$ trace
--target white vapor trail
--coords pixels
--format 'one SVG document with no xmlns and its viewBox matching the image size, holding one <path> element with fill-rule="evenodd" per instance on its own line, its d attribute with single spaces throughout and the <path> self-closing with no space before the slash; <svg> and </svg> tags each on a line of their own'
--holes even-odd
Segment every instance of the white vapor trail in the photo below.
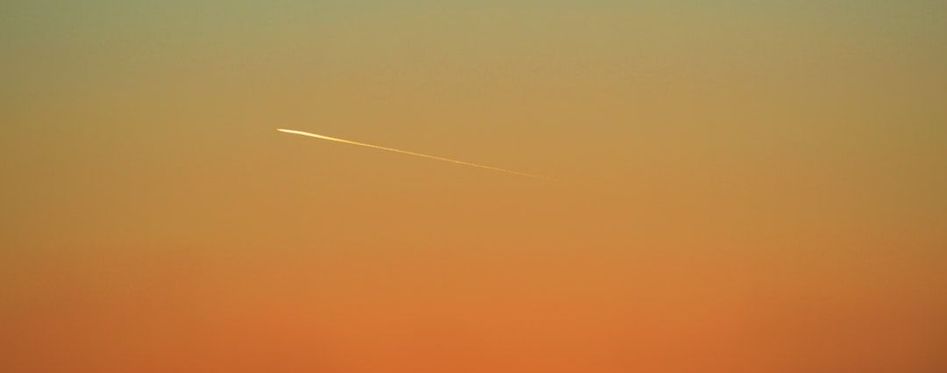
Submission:
<svg viewBox="0 0 947 373">
<path fill-rule="evenodd" d="M 287 129 L 277 129 L 277 131 L 285 133 L 310 137 L 325 140 L 347 144 L 371 148 L 386 151 L 426 158 L 462 165 L 480 168 L 521 176 L 533 178 L 546 179 L 546 177 L 539 175 L 520 172 L 484 165 L 431 155 L 414 152 L 392 148 L 369 144 L 321 135 L 302 131 Z"/>
</svg>

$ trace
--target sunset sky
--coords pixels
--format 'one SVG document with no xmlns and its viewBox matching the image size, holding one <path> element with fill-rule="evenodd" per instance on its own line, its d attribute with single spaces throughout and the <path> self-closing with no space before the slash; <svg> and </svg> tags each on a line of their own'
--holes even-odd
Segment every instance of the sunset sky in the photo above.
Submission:
<svg viewBox="0 0 947 373">
<path fill-rule="evenodd" d="M 947 369 L 947 1 L 881 1 L 561 1 L 224 1 L 6 0 L 0 7 L 0 372 L 162 372 L 494 373 L 855 372 L 934 373 Z M 547 176 L 536 179 L 275 132 L 287 128 Z"/>
</svg>

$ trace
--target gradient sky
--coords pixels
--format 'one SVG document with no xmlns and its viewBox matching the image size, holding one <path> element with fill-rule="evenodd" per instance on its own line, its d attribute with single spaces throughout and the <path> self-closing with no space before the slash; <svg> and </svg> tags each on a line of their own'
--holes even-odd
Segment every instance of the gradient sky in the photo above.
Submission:
<svg viewBox="0 0 947 373">
<path fill-rule="evenodd" d="M 947 126 L 947 5 L 942 1 L 318 1 L 13 1 L 0 4 L 0 173 L 0 371 L 9 372 L 729 372 L 942 372 L 947 366 Z M 288 128 L 551 176 L 555 181 L 541 181 L 277 133 L 275 128 Z"/>
</svg>

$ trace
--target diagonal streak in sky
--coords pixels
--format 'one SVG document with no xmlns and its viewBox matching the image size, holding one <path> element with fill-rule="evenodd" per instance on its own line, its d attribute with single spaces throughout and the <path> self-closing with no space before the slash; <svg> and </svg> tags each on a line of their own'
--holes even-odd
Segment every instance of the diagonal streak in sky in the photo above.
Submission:
<svg viewBox="0 0 947 373">
<path fill-rule="evenodd" d="M 484 165 L 442 157 L 403 150 L 353 141 L 301 131 L 288 129 L 277 129 L 279 132 L 309 137 L 324 140 L 359 146 L 403 154 L 425 158 L 478 168 L 491 170 L 521 176 L 533 178 L 545 179 L 546 177 L 539 175 L 520 172 Z"/>
</svg>

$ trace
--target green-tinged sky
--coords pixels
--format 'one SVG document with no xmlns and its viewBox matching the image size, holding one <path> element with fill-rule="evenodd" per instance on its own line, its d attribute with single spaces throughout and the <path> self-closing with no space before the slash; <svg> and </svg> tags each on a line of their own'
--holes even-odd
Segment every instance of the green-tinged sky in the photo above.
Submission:
<svg viewBox="0 0 947 373">
<path fill-rule="evenodd" d="M 947 368 L 941 348 L 947 341 L 947 76 L 947 4 L 942 1 L 229 1 L 10 1 L 0 7 L 0 372 L 318 371 L 323 372 L 936 372 Z M 549 176 L 545 181 L 280 133 L 275 129 L 288 128 Z"/>
</svg>

